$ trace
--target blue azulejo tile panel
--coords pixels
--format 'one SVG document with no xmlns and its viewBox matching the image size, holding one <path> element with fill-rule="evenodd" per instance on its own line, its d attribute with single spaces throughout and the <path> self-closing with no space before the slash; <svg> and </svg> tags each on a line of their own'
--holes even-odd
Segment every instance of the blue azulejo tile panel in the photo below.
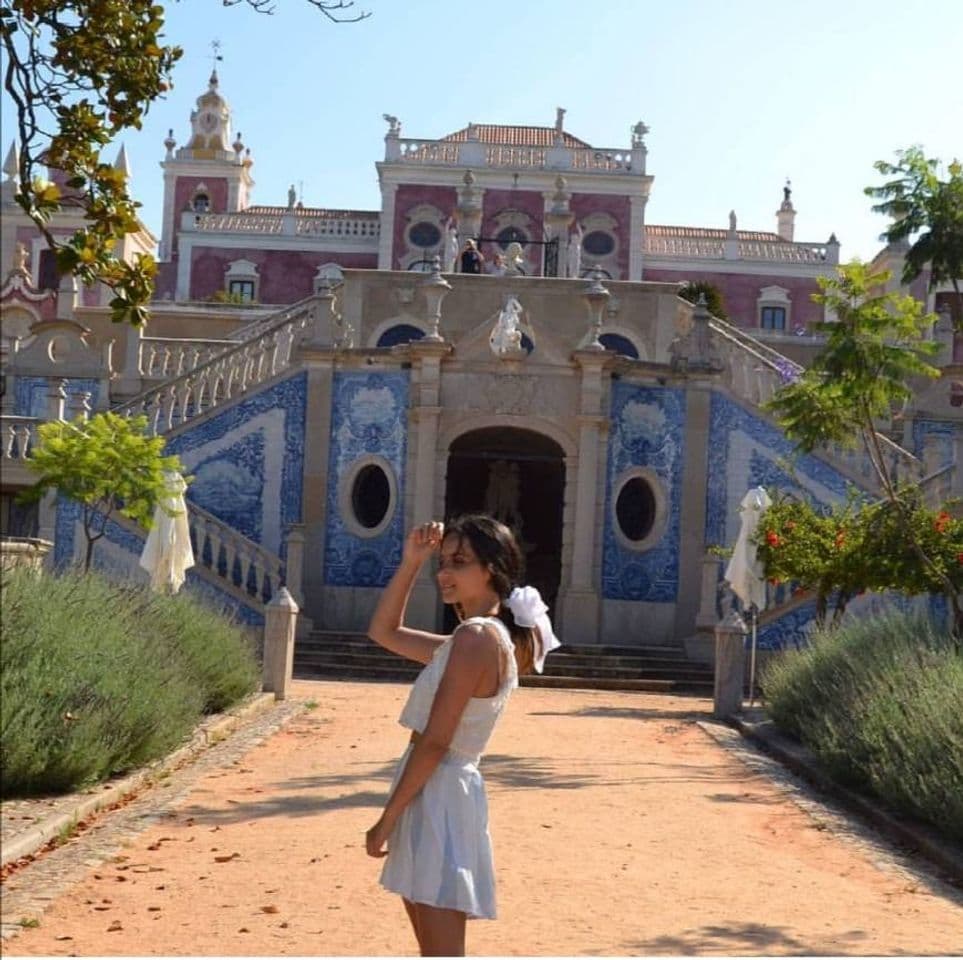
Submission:
<svg viewBox="0 0 963 960">
<path fill-rule="evenodd" d="M 301 521 L 302 512 L 306 395 L 306 374 L 300 373 L 246 398 L 222 413 L 186 430 L 169 441 L 165 452 L 178 455 L 194 480 L 187 490 L 188 499 L 213 514 L 239 532 L 273 552 L 283 556 L 287 525 Z"/>
<path fill-rule="evenodd" d="M 963 433 L 963 424 L 951 421 L 915 419 L 912 425 L 912 452 L 924 463 L 924 474 L 933 473 L 954 460 L 953 448 L 954 441 Z"/>
<path fill-rule="evenodd" d="M 685 393 L 677 389 L 638 386 L 619 381 L 613 384 L 608 452 L 605 514 L 603 538 L 602 591 L 604 598 L 651 602 L 673 602 L 677 599 L 679 555 L 680 508 L 685 430 Z M 637 551 L 628 548 L 617 538 L 614 525 L 612 500 L 617 480 L 631 467 L 646 467 L 658 476 L 667 499 L 668 515 L 662 537 L 649 549 Z"/>
<path fill-rule="evenodd" d="M 58 381 L 44 377 L 17 377 L 14 397 L 15 415 L 45 419 L 47 414 L 48 394 L 51 388 Z M 69 420 L 72 414 L 72 405 L 79 394 L 90 393 L 89 403 L 91 410 L 96 410 L 99 396 L 99 382 L 92 378 L 67 378 L 65 384 L 67 399 L 65 413 Z"/>
<path fill-rule="evenodd" d="M 815 624 L 815 601 L 806 603 L 759 627 L 757 631 L 757 649 L 771 651 L 792 648 L 798 649 L 806 644 Z M 747 634 L 746 643 L 747 650 L 751 642 L 751 637 Z"/>
<path fill-rule="evenodd" d="M 108 521 L 104 536 L 95 543 L 92 559 L 93 568 L 112 579 L 121 582 L 147 582 L 147 573 L 138 565 L 145 538 L 112 521 Z M 83 531 L 82 505 L 61 495 L 58 499 L 55 532 L 54 565 L 61 570 L 75 563 L 83 564 L 87 541 Z M 234 622 L 250 626 L 262 626 L 264 621 L 261 613 L 201 577 L 194 570 L 188 569 L 184 589 L 203 599 L 207 604 Z M 99 530 L 99 518 L 96 522 Z"/>
<path fill-rule="evenodd" d="M 343 371 L 334 376 L 328 484 L 326 495 L 326 532 L 324 562 L 324 582 L 329 585 L 377 587 L 385 585 L 400 561 L 404 534 L 402 510 L 406 451 L 409 380 L 407 371 Z M 377 455 L 389 464 L 395 475 L 397 489 L 393 517 L 379 536 L 365 538 L 355 535 L 342 517 L 339 505 L 339 484 L 359 459 L 369 455 Z"/>
<path fill-rule="evenodd" d="M 729 546 L 735 542 L 740 524 L 739 506 L 749 488 L 761 485 L 771 493 L 776 489 L 822 505 L 844 499 L 850 481 L 823 461 L 808 455 L 795 456 L 792 444 L 779 429 L 715 390 L 711 396 L 706 499 L 706 522 L 705 541 L 707 545 Z"/>
</svg>

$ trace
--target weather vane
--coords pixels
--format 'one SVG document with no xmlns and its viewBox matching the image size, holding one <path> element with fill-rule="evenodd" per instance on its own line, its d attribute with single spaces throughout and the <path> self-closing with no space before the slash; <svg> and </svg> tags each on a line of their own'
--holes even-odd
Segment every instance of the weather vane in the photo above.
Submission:
<svg viewBox="0 0 963 960">
<path fill-rule="evenodd" d="M 217 62 L 222 61 L 223 57 L 220 52 L 221 48 L 221 44 L 219 40 L 213 39 L 210 44 L 212 52 L 211 56 L 213 68 L 216 69 Z"/>
</svg>

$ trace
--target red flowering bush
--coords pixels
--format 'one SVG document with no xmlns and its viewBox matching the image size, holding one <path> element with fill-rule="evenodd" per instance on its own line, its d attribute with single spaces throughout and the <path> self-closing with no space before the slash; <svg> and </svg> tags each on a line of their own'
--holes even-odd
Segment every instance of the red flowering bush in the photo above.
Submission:
<svg viewBox="0 0 963 960">
<path fill-rule="evenodd" d="M 900 519 L 898 506 L 890 502 L 862 503 L 853 495 L 844 503 L 825 508 L 789 498 L 778 498 L 762 516 L 756 541 L 766 578 L 774 583 L 793 582 L 795 592 L 803 590 L 815 593 L 818 622 L 825 622 L 832 601 L 832 622 L 838 621 L 850 600 L 865 591 L 895 591 L 911 595 L 943 592 L 945 576 L 958 591 L 963 587 L 963 521 L 946 509 L 934 510 L 926 508 L 915 491 L 904 491 L 906 519 Z"/>
</svg>

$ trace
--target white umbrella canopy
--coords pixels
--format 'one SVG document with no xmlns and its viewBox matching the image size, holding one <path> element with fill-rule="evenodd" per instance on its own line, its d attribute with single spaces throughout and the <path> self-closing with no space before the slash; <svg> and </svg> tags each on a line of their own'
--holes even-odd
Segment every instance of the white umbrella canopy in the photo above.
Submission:
<svg viewBox="0 0 963 960">
<path fill-rule="evenodd" d="M 725 572 L 725 579 L 746 608 L 754 605 L 759 611 L 766 608 L 766 585 L 762 564 L 757 555 L 757 547 L 753 541 L 762 513 L 773 503 L 764 488 L 760 486 L 749 490 L 740 504 L 741 524 L 729 563 Z"/>
<path fill-rule="evenodd" d="M 139 561 L 141 567 L 149 572 L 151 586 L 155 591 L 176 593 L 185 581 L 186 570 L 195 564 L 184 497 L 186 482 L 178 472 L 166 472 L 165 477 L 169 493 L 157 505 L 150 530 Z"/>
</svg>

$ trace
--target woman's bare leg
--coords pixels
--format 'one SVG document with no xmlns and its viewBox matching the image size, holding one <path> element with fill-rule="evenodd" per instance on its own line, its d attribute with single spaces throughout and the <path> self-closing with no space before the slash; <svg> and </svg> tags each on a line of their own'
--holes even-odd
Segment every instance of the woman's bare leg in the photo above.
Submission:
<svg viewBox="0 0 963 960">
<path fill-rule="evenodd" d="M 414 904 L 418 919 L 417 926 L 423 956 L 465 956 L 466 913 L 459 911 L 419 904 Z"/>
<path fill-rule="evenodd" d="M 419 928 L 418 905 L 402 897 L 403 903 L 416 937 L 420 951 L 424 956 L 424 949 Z"/>
</svg>

